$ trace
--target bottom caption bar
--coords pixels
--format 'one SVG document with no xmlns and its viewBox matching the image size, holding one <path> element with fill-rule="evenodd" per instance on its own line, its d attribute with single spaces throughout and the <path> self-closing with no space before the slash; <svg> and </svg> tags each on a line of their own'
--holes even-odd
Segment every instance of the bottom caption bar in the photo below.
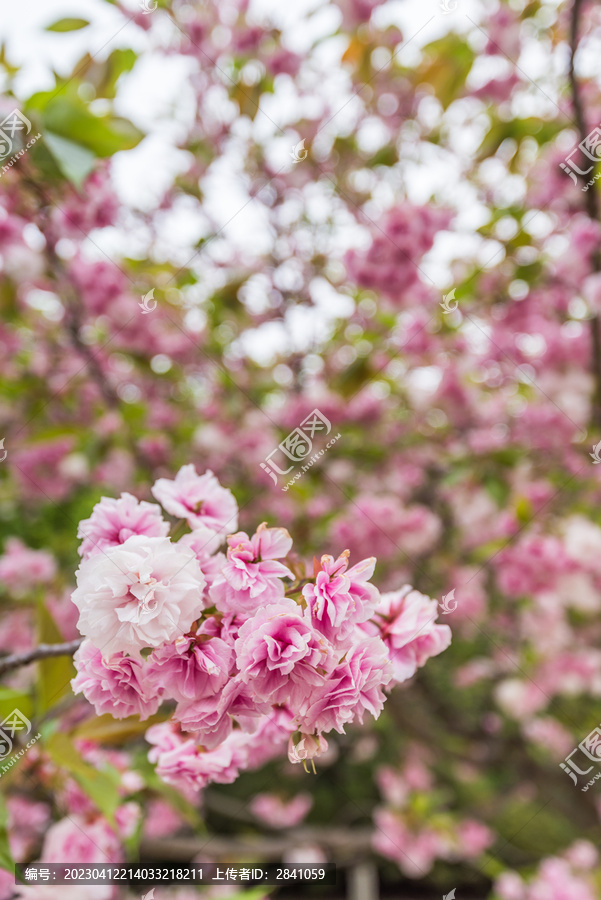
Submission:
<svg viewBox="0 0 601 900">
<path fill-rule="evenodd" d="M 50 864 L 34 863 L 27 866 L 17 866 L 15 874 L 15 884 L 82 884 L 89 885 L 112 884 L 192 884 L 205 885 L 246 883 L 257 885 L 274 886 L 291 882 L 336 885 L 336 866 L 330 863 L 318 865 L 310 864 L 248 866 L 227 864 L 204 863 L 175 866 L 171 863 L 146 866 L 137 864 L 118 866 L 107 864 L 97 864 L 85 867 L 75 864 Z"/>
</svg>

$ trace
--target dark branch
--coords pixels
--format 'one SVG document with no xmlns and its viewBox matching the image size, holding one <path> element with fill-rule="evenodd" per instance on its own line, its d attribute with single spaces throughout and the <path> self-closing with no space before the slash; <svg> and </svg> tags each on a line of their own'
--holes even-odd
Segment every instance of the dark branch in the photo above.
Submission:
<svg viewBox="0 0 601 900">
<path fill-rule="evenodd" d="M 10 655 L 0 658 L 0 675 L 14 669 L 42 659 L 61 656 L 72 656 L 76 651 L 82 642 L 83 638 L 78 639 L 70 642 L 59 644 L 41 644 L 26 653 Z"/>
</svg>

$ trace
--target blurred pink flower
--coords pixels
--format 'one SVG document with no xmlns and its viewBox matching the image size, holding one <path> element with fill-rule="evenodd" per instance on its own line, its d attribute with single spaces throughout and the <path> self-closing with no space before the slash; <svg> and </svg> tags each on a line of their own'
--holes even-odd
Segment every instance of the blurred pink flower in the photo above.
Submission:
<svg viewBox="0 0 601 900">
<path fill-rule="evenodd" d="M 275 794 L 261 793 L 255 796 L 250 805 L 251 813 L 274 829 L 295 827 L 305 818 L 313 803 L 311 796 L 307 794 L 299 794 L 288 801 L 284 801 Z"/>
<path fill-rule="evenodd" d="M 4 581 L 12 594 L 17 597 L 23 596 L 36 585 L 48 583 L 56 576 L 56 564 L 52 554 L 42 550 L 32 550 L 16 537 L 7 538 L 4 552 L 0 558 L 0 580 Z"/>
</svg>

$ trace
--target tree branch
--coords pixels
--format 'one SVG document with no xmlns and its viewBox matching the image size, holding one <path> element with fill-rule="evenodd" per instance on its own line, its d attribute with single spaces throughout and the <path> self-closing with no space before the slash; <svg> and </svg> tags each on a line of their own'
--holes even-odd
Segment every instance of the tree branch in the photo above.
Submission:
<svg viewBox="0 0 601 900">
<path fill-rule="evenodd" d="M 205 850 L 212 859 L 221 857 L 225 859 L 240 858 L 260 858 L 265 862 L 281 860 L 282 855 L 293 849 L 309 845 L 316 845 L 336 853 L 337 864 L 355 863 L 358 857 L 373 854 L 371 843 L 373 830 L 369 828 L 353 830 L 348 829 L 308 828 L 291 829 L 286 835 L 242 837 L 219 836 L 198 838 L 144 839 L 140 847 L 140 857 L 168 860 L 189 861 Z"/>
<path fill-rule="evenodd" d="M 586 119 L 578 81 L 575 70 L 575 58 L 578 50 L 580 17 L 584 0 L 574 0 L 571 14 L 570 29 L 570 46 L 569 77 L 574 115 L 581 142 L 587 137 L 589 130 Z M 596 220 L 598 216 L 598 198 L 595 190 L 587 190 L 586 195 L 586 202 L 587 212 L 590 218 Z"/>
<path fill-rule="evenodd" d="M 580 17 L 584 0 L 573 0 L 570 24 L 570 45 L 569 78 L 574 115 L 581 142 L 588 136 L 588 129 L 578 81 L 575 69 L 575 60 L 578 48 Z M 591 370 L 594 381 L 594 390 L 592 406 L 592 421 L 595 426 L 601 427 L 601 343 L 599 315 L 593 315 L 590 321 L 591 343 Z M 590 185 L 586 193 L 585 202 L 586 212 L 591 220 L 598 221 L 599 210 L 598 205 L 598 196 L 594 185 Z M 594 272 L 598 272 L 601 267 L 600 263 L 599 252 L 595 252 L 592 259 L 592 267 Z"/>
<path fill-rule="evenodd" d="M 76 651 L 82 642 L 84 638 L 79 638 L 73 641 L 60 644 L 41 644 L 30 651 L 22 654 L 14 654 L 0 658 L 0 675 L 14 669 L 42 659 L 61 656 L 72 656 Z"/>
</svg>

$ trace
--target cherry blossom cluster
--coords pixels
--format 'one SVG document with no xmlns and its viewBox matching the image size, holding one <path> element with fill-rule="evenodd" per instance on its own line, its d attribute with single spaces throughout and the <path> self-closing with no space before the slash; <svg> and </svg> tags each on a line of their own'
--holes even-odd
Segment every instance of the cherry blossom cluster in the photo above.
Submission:
<svg viewBox="0 0 601 900">
<path fill-rule="evenodd" d="M 81 563 L 72 600 L 79 612 L 78 629 L 85 638 L 75 656 L 74 692 L 84 694 L 100 714 L 109 712 L 118 719 L 135 714 L 145 721 L 164 703 L 176 704 L 169 719 L 152 725 L 147 732 L 151 758 L 163 780 L 184 790 L 200 789 L 210 782 L 233 782 L 241 769 L 260 764 L 288 743 L 292 762 L 315 758 L 327 749 L 326 734 L 363 719 L 367 712 L 377 719 L 385 703 L 384 689 L 409 678 L 428 658 L 441 652 L 450 644 L 450 627 L 436 624 L 437 602 L 408 587 L 382 597 L 370 580 L 375 569 L 375 557 L 349 565 L 349 551 L 314 559 L 313 573 L 305 577 L 292 552 L 292 540 L 286 529 L 260 525 L 252 536 L 238 530 L 238 506 L 232 493 L 221 485 L 210 470 L 199 476 L 193 465 L 185 465 L 172 480 L 161 478 L 152 486 L 152 495 L 177 522 L 176 530 L 190 529 L 175 539 L 159 505 L 124 494 L 118 499 L 103 498 L 79 527 Z"/>
</svg>

